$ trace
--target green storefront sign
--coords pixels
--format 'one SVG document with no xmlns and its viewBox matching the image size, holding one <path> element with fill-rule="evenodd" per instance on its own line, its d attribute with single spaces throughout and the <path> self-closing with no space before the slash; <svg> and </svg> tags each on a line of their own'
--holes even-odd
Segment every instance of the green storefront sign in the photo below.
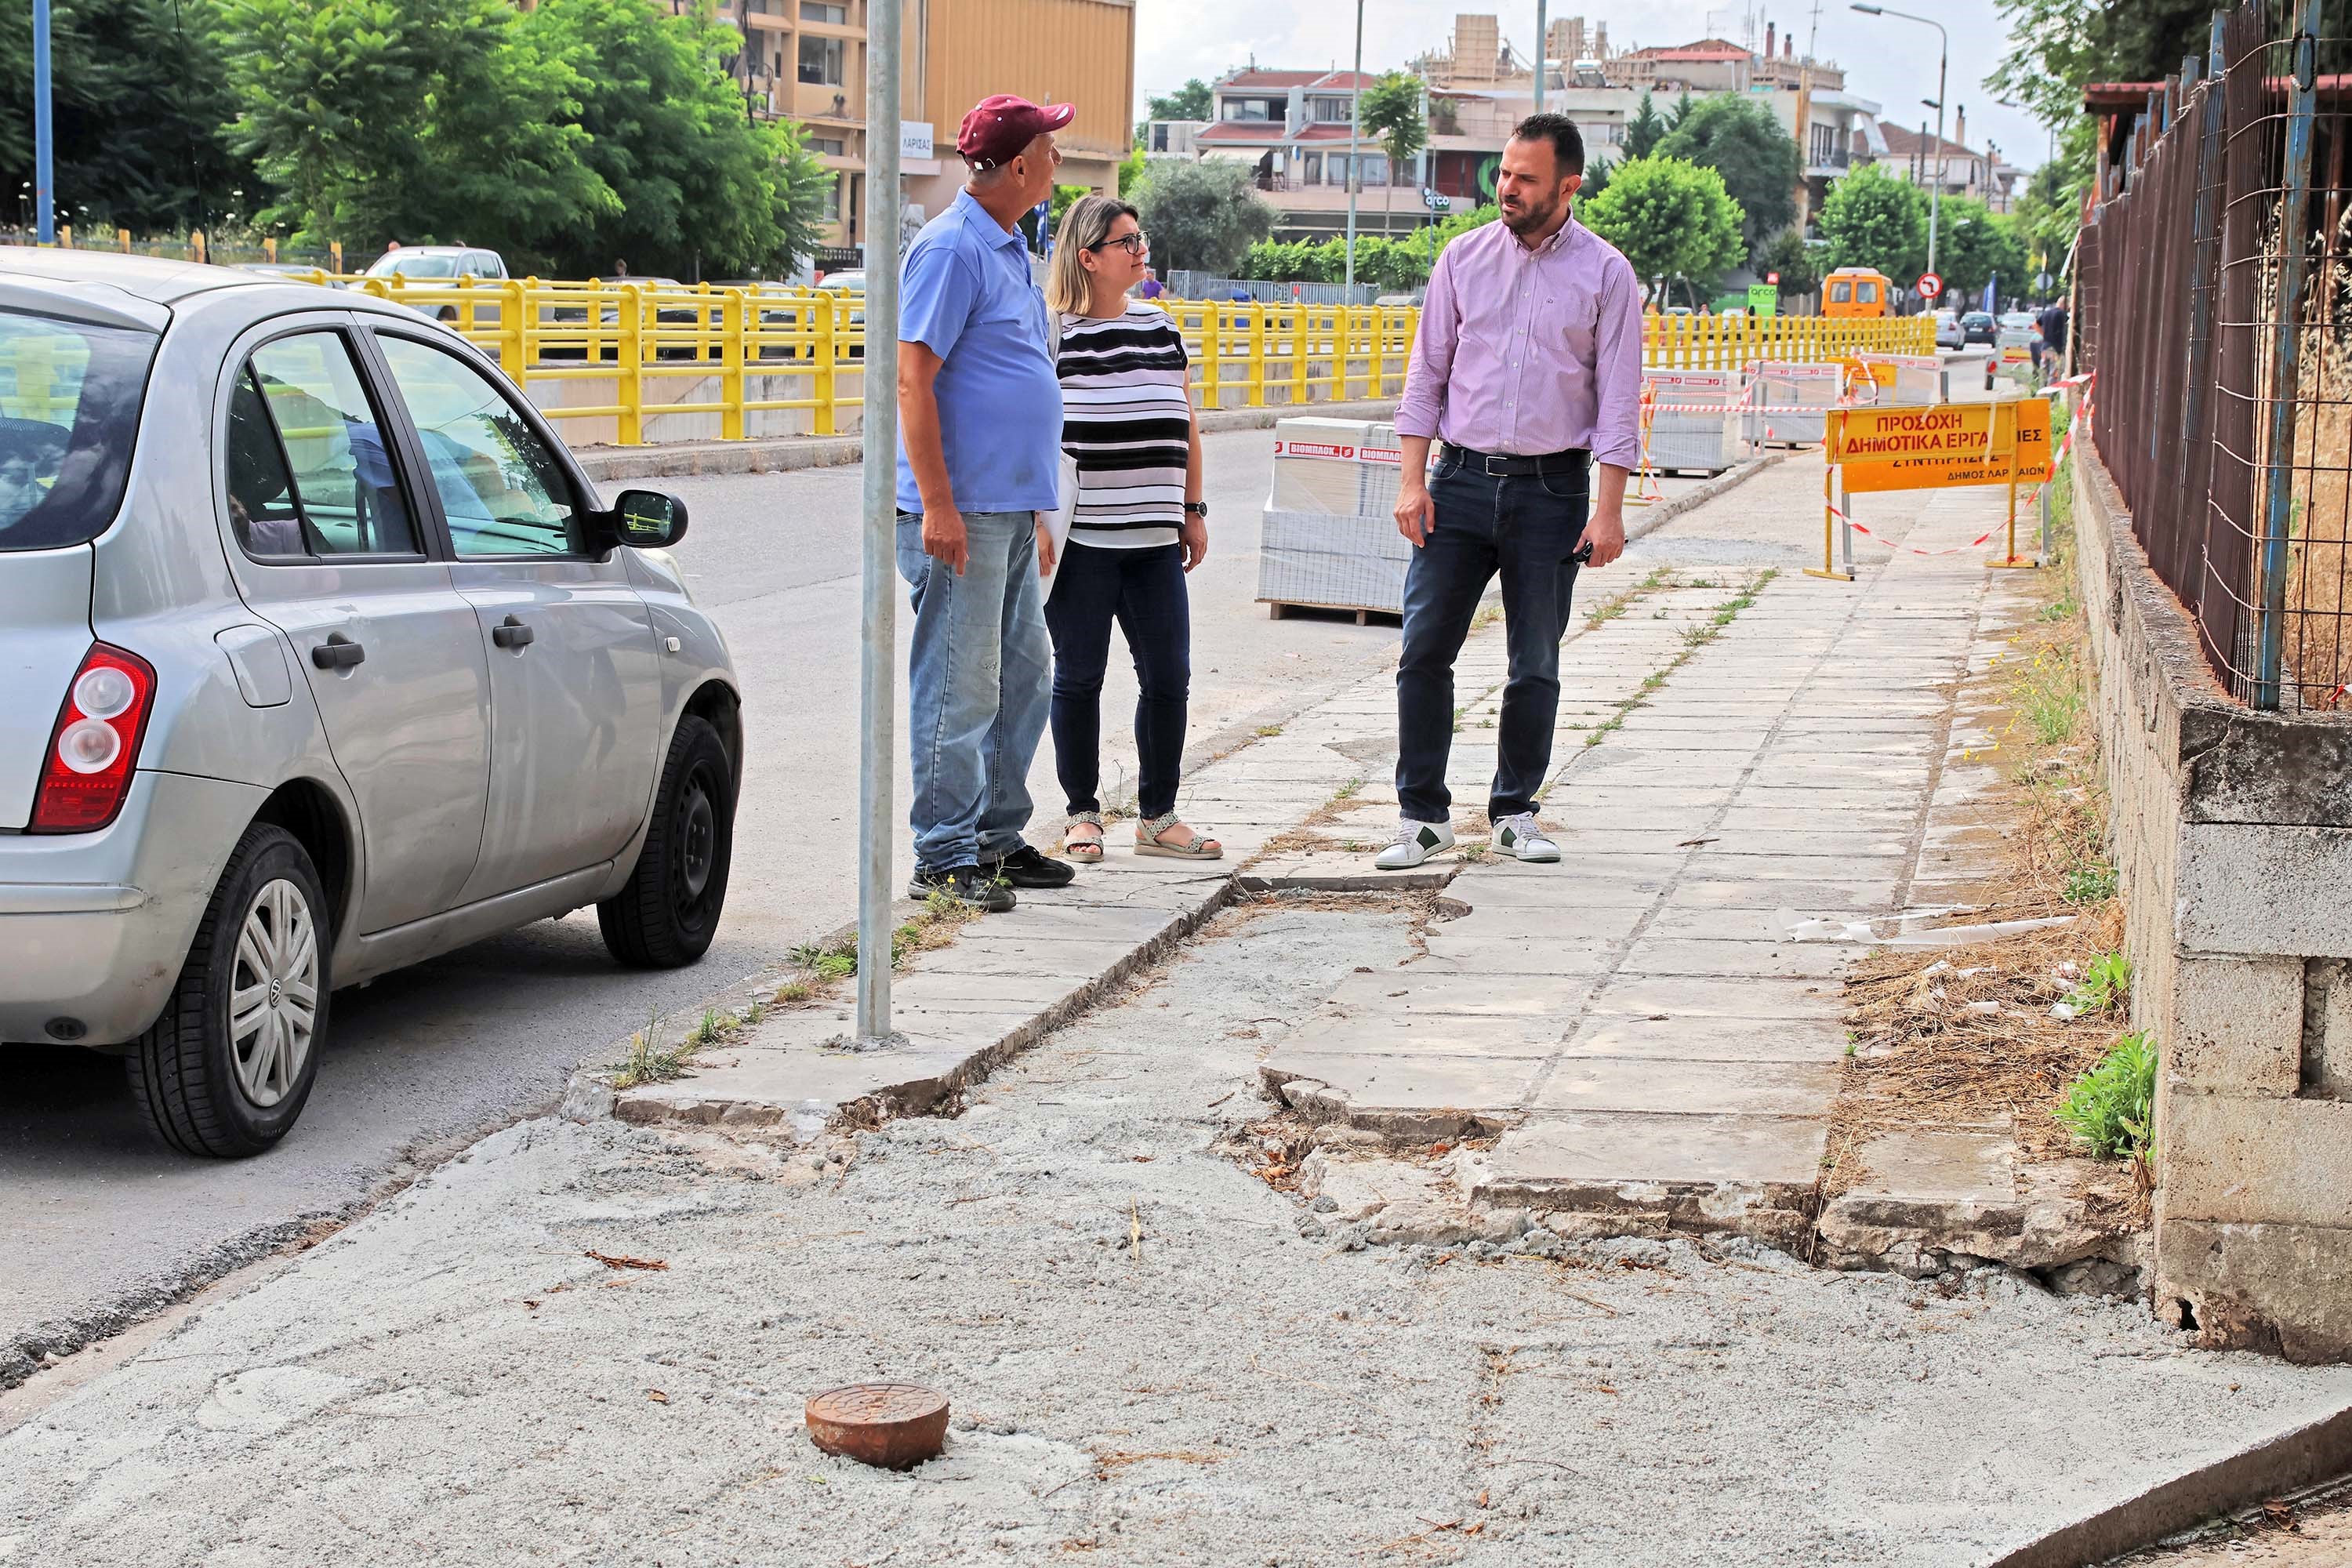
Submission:
<svg viewBox="0 0 2352 1568">
<path fill-rule="evenodd" d="M 1748 286 L 1747 292 L 1747 309 L 1751 315 L 1768 317 L 1777 315 L 1779 290 L 1777 285 L 1767 283 L 1756 283 Z"/>
</svg>

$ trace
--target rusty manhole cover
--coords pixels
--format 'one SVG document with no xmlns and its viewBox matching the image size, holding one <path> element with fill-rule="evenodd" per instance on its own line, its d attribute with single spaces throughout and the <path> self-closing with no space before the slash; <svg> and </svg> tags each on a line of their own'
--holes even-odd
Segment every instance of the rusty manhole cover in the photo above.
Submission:
<svg viewBox="0 0 2352 1568">
<path fill-rule="evenodd" d="M 814 1443 L 822 1450 L 882 1468 L 907 1469 L 940 1453 L 950 1416 L 948 1398 L 932 1389 L 908 1383 L 885 1382 L 845 1385 L 817 1394 L 808 1400 L 804 1417 Z"/>
</svg>

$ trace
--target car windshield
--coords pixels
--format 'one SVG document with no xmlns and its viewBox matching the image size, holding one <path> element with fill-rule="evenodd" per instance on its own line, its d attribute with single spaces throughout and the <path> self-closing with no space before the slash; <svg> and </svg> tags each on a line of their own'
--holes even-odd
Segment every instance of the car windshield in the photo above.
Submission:
<svg viewBox="0 0 2352 1568">
<path fill-rule="evenodd" d="M 367 271 L 368 276 L 387 277 L 396 273 L 411 278 L 449 278 L 457 275 L 457 258 L 447 255 L 425 255 L 401 251 L 388 253 L 371 265 Z"/>
<path fill-rule="evenodd" d="M 14 310 L 0 310 L 0 552 L 56 548 L 89 542 L 109 527 L 121 503 L 148 374 L 159 339 L 143 331 L 73 322 Z"/>
</svg>

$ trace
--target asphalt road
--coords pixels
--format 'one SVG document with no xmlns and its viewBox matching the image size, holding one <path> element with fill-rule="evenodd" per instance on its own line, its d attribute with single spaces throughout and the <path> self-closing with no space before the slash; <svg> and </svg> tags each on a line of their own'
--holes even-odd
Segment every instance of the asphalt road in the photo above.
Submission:
<svg viewBox="0 0 2352 1568">
<path fill-rule="evenodd" d="M 698 594 L 724 626 L 746 690 L 750 748 L 727 921 L 719 942 L 695 969 L 651 975 L 620 971 L 606 959 L 591 914 L 535 925 L 334 997 L 331 1040 L 303 1121 L 270 1155 L 238 1164 L 190 1162 L 152 1146 L 128 1107 L 118 1062 L 66 1048 L 11 1047 L 0 1109 L 0 1348 L 44 1324 L 81 1322 L 75 1342 L 110 1332 L 156 1298 L 271 1248 L 309 1219 L 336 1215 L 487 1129 L 546 1107 L 578 1062 L 600 1058 L 655 1011 L 679 1012 L 854 914 L 859 565 L 856 468 L 670 481 L 692 509 L 692 533 L 678 551 Z M 1194 574 L 1194 737 L 1302 705 L 1387 653 L 1395 630 L 1335 619 L 1271 621 L 1255 602 L 1258 521 L 1269 478 L 1270 432 L 1208 437 L 1212 556 Z M 1134 682 L 1117 657 L 1105 700 L 1107 735 L 1125 731 Z M 1042 814 L 1059 820 L 1048 742 L 1032 780 Z M 1107 743 L 1106 784 L 1132 779 L 1131 742 Z M 908 798 L 902 753 L 896 800 Z"/>
</svg>

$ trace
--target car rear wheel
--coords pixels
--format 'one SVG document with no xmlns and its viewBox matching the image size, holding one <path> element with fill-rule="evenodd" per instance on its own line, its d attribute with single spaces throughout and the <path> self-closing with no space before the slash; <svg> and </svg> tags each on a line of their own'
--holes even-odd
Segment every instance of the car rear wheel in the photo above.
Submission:
<svg viewBox="0 0 2352 1568">
<path fill-rule="evenodd" d="M 608 949 L 617 961 L 636 967 L 678 967 L 698 961 L 714 939 L 724 902 L 730 863 L 735 802 L 732 767 L 724 744 L 708 721 L 689 714 L 679 721 L 667 761 L 640 858 L 622 891 L 598 905 L 599 926 Z"/>
<path fill-rule="evenodd" d="M 220 1158 L 247 1157 L 270 1148 L 294 1126 L 313 1084 L 329 1020 L 331 942 L 321 882 L 307 851 L 292 835 L 272 825 L 256 824 L 231 854 L 164 1012 L 135 1045 L 127 1063 L 131 1094 L 152 1129 L 164 1143 L 184 1152 Z"/>
</svg>

